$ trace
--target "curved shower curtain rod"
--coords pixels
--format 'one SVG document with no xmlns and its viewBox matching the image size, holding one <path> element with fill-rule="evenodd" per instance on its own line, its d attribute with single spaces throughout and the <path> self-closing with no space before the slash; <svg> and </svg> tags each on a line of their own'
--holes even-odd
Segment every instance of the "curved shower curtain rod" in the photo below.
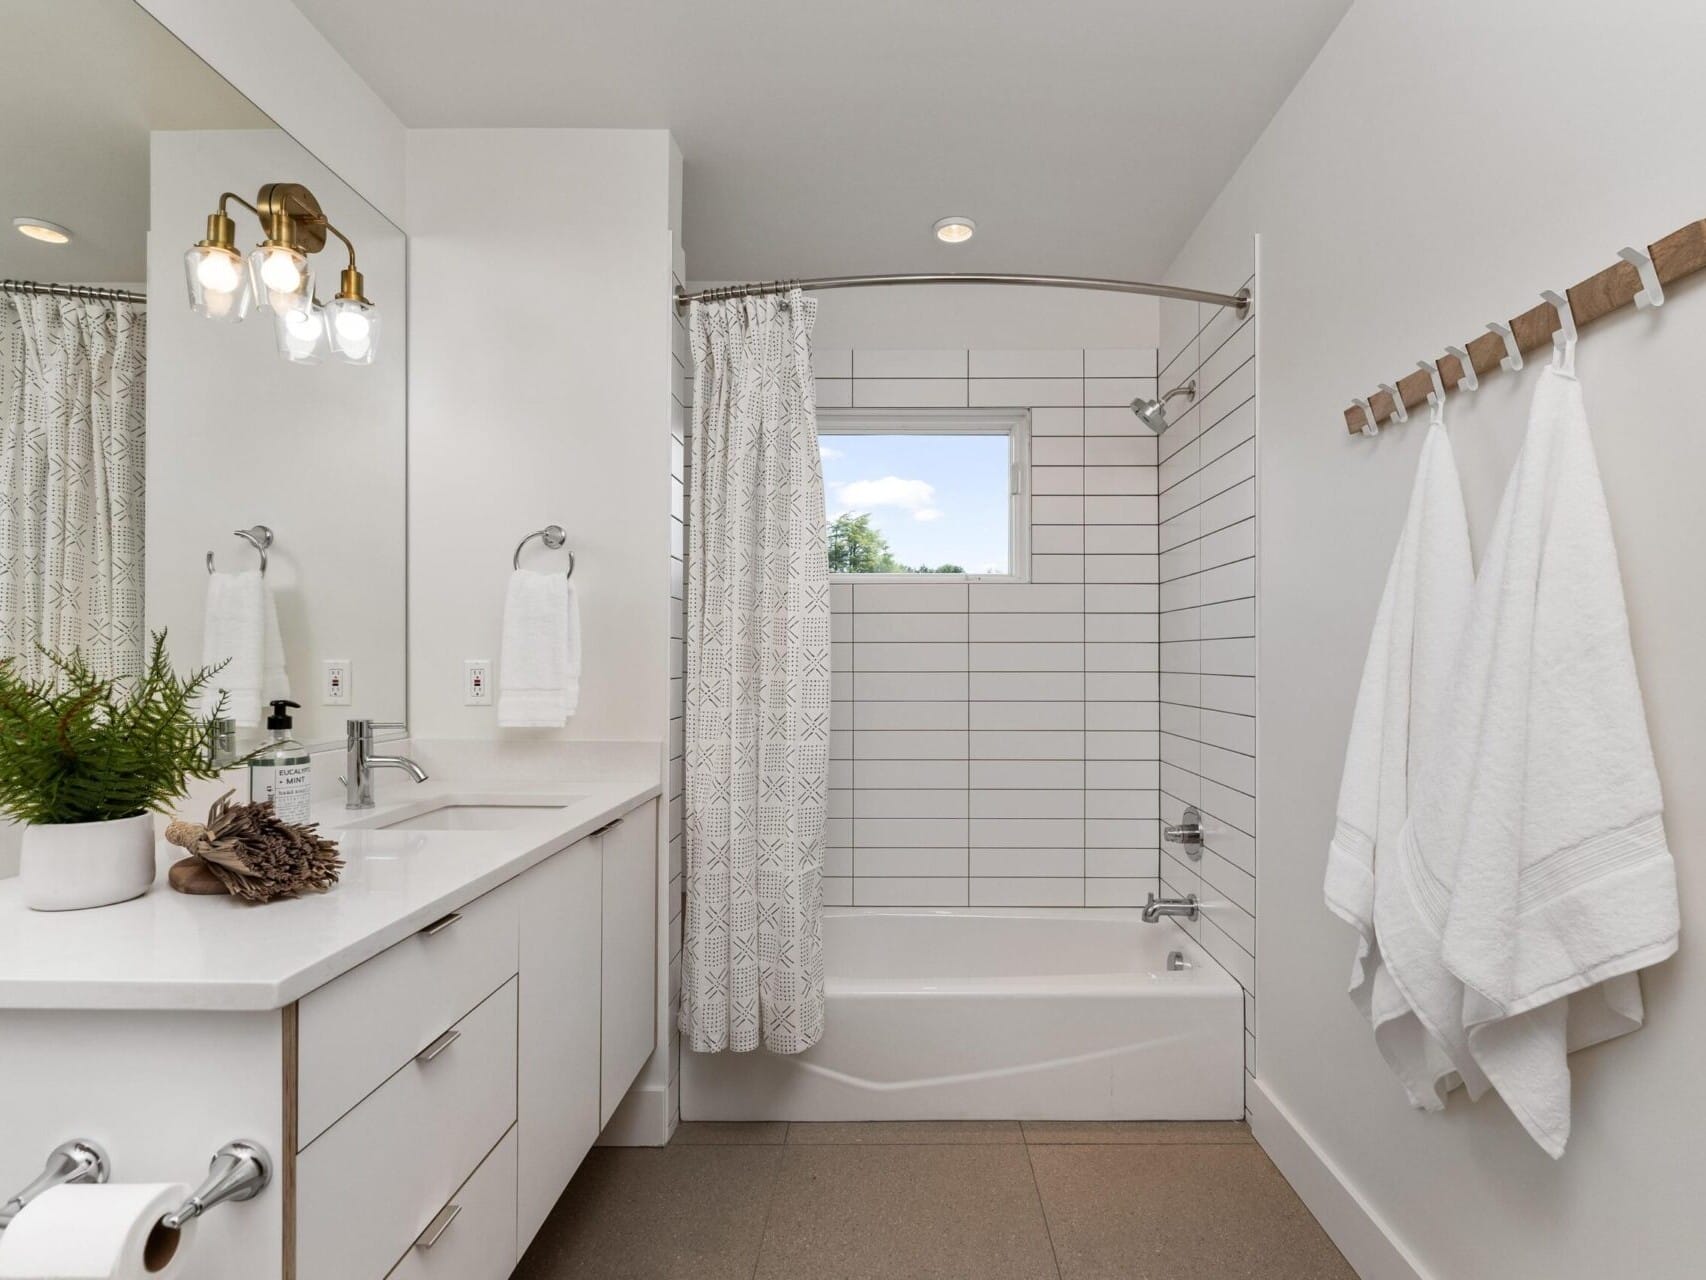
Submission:
<svg viewBox="0 0 1706 1280">
<path fill-rule="evenodd" d="M 1099 278 L 1039 275 L 967 273 L 929 273 L 808 278 L 723 286 L 692 293 L 676 289 L 676 306 L 681 307 L 695 301 L 709 301 L 783 293 L 795 288 L 817 291 L 832 289 L 898 285 L 949 284 L 1006 285 L 1072 288 L 1146 295 L 1169 300 L 1193 301 L 1234 308 L 1239 315 L 1246 315 L 1251 302 L 1248 288 L 1229 294 L 1150 283 Z"/>
</svg>

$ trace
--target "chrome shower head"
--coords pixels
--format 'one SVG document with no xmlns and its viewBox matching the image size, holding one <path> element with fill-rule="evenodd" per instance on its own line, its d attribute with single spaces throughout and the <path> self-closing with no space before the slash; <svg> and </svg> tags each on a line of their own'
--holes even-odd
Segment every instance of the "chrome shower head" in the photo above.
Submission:
<svg viewBox="0 0 1706 1280">
<path fill-rule="evenodd" d="M 1172 425 L 1167 417 L 1166 406 L 1169 401 L 1182 394 L 1189 400 L 1195 400 L 1197 381 L 1193 378 L 1165 393 L 1158 399 L 1138 397 L 1130 403 L 1130 408 L 1142 422 L 1158 435 L 1163 433 Z"/>
</svg>

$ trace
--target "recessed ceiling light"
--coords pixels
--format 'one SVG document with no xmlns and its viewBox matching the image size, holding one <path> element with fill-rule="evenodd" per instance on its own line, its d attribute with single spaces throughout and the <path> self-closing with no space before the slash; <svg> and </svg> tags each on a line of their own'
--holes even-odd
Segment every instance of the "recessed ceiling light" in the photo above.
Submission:
<svg viewBox="0 0 1706 1280">
<path fill-rule="evenodd" d="M 934 232 L 937 238 L 944 243 L 955 244 L 962 243 L 971 239 L 975 233 L 975 223 L 971 218 L 962 216 L 949 216 L 934 223 Z"/>
<path fill-rule="evenodd" d="M 56 245 L 68 243 L 72 237 L 70 230 L 55 223 L 38 218 L 28 217 L 18 217 L 13 219 L 13 225 L 21 234 L 36 240 Z"/>
</svg>

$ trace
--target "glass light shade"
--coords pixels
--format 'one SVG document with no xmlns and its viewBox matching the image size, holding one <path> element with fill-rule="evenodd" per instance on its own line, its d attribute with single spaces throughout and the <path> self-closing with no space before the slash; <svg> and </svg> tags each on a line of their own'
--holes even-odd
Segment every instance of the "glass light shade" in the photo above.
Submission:
<svg viewBox="0 0 1706 1280">
<path fill-rule="evenodd" d="M 328 315 L 333 351 L 345 362 L 356 364 L 371 364 L 375 356 L 379 338 L 380 314 L 376 306 L 360 299 L 341 297 L 333 300 L 326 308 Z"/>
<path fill-rule="evenodd" d="M 262 245 L 252 252 L 249 259 L 253 288 L 256 295 L 265 299 L 269 307 L 278 315 L 309 309 L 313 294 L 313 275 L 305 255 L 284 245 Z"/>
<path fill-rule="evenodd" d="M 325 308 L 317 301 L 311 299 L 308 308 L 274 314 L 275 336 L 280 353 L 291 363 L 317 364 L 322 362 L 330 350 L 329 326 Z"/>
<path fill-rule="evenodd" d="M 248 314 L 252 301 L 249 275 L 244 269 L 242 259 L 235 251 L 210 245 L 196 245 L 185 256 L 186 276 L 191 307 L 203 317 L 231 323 L 240 322 Z"/>
</svg>

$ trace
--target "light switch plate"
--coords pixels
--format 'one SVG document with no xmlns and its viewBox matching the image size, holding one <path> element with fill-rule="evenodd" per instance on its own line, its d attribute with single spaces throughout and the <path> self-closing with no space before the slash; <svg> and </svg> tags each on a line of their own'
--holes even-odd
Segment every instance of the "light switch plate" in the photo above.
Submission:
<svg viewBox="0 0 1706 1280">
<path fill-rule="evenodd" d="M 463 684 L 463 703 L 467 706 L 481 706 L 490 705 L 492 701 L 491 678 L 491 665 L 488 659 L 469 659 L 464 661 Z"/>
<path fill-rule="evenodd" d="M 321 704 L 327 706 L 346 706 L 351 704 L 351 663 L 345 659 L 327 659 L 322 661 L 322 687 Z"/>
</svg>

